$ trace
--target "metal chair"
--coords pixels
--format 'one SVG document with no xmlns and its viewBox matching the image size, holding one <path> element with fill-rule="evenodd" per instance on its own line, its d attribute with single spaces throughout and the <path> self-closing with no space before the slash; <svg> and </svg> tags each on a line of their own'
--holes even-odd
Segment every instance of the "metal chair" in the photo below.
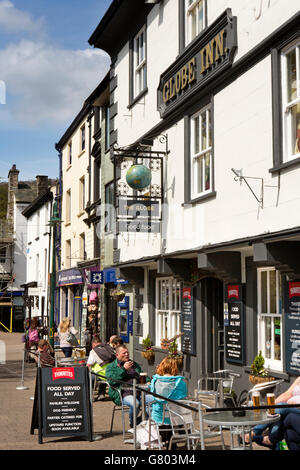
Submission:
<svg viewBox="0 0 300 470">
<path fill-rule="evenodd" d="M 97 387 L 99 390 L 99 386 L 103 384 L 104 385 L 106 386 L 104 390 L 103 395 L 105 397 L 106 390 L 108 389 L 109 385 L 109 383 L 101 378 L 99 377 L 95 374 L 95 379 L 93 389 L 93 401 L 97 401 L 100 394 L 98 389 L 98 394 L 96 398 L 95 395 L 96 390 L 97 392 Z"/>
<path fill-rule="evenodd" d="M 240 377 L 240 374 L 234 372 L 228 369 L 215 371 L 211 374 L 202 375 L 198 381 L 197 388 L 197 398 L 201 400 L 209 399 L 213 399 L 213 407 L 219 407 L 217 406 L 224 407 L 224 399 L 230 399 L 233 403 L 234 406 L 236 406 L 236 402 L 233 393 L 233 385 L 235 377 Z"/>
<path fill-rule="evenodd" d="M 168 403 L 163 398 L 153 397 L 153 402 L 150 403 L 149 408 L 148 417 L 149 415 L 149 436 L 152 423 L 155 427 L 157 432 L 158 438 L 158 445 L 159 449 L 162 449 L 163 443 L 161 434 L 173 432 L 171 427 L 169 413 L 167 407 Z M 156 379 L 155 386 L 155 393 L 159 395 L 167 398 L 172 396 L 172 394 L 176 389 L 176 384 L 179 379 L 174 377 L 169 379 L 167 383 L 163 379 Z M 162 409 L 161 422 L 158 423 L 151 415 L 150 408 L 154 407 L 158 403 Z M 160 414 L 159 410 L 157 414 Z M 186 378 L 184 381 L 186 382 Z"/>
<path fill-rule="evenodd" d="M 192 448 L 195 449 L 199 441 L 200 441 L 201 450 L 205 450 L 205 440 L 216 438 L 216 437 L 221 438 L 222 446 L 223 450 L 225 450 L 225 444 L 221 425 L 217 431 L 213 431 L 209 429 L 204 429 L 203 418 L 203 406 L 200 401 L 182 400 L 178 400 L 178 404 L 168 403 L 167 407 L 169 412 L 172 430 L 172 436 L 169 445 L 170 450 L 173 442 L 186 442 L 189 451 L 192 443 Z M 184 404 L 193 407 L 198 414 L 198 429 L 195 425 L 193 414 L 193 411 L 182 406 L 179 405 Z"/>
<path fill-rule="evenodd" d="M 126 432 L 125 427 L 125 415 L 126 413 L 130 414 L 129 413 L 130 408 L 127 406 L 123 404 L 122 394 L 120 389 L 114 389 L 118 391 L 120 397 L 120 401 L 121 405 L 118 405 L 114 404 L 112 412 L 111 425 L 110 429 L 110 433 L 112 433 L 114 421 L 114 417 L 116 412 L 119 411 L 121 411 L 122 415 L 122 427 L 123 439 L 125 442 L 125 436 Z M 108 383 L 109 387 L 113 388 L 115 388 L 110 385 Z"/>
</svg>

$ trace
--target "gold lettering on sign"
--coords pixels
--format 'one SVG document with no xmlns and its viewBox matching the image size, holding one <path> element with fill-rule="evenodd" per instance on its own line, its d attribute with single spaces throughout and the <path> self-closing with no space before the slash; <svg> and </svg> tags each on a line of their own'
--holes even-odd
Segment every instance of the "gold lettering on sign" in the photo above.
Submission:
<svg viewBox="0 0 300 470">
<path fill-rule="evenodd" d="M 201 64 L 201 68 L 200 73 L 203 74 L 207 70 L 213 66 L 225 53 L 224 44 L 224 35 L 225 31 L 224 29 L 219 33 L 204 47 L 200 50 Z"/>
<path fill-rule="evenodd" d="M 162 96 L 165 103 L 169 102 L 171 99 L 178 95 L 190 85 L 194 81 L 196 80 L 196 58 L 194 57 L 186 64 L 173 76 L 164 84 Z"/>
</svg>

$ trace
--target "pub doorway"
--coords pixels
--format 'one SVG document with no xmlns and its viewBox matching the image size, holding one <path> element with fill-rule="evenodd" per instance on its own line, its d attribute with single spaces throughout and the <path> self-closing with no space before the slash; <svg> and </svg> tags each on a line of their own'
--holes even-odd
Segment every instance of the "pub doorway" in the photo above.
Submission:
<svg viewBox="0 0 300 470">
<path fill-rule="evenodd" d="M 224 368 L 224 325 L 223 302 L 223 282 L 216 278 L 208 277 L 201 280 L 197 285 L 197 290 L 196 294 L 197 300 L 197 316 L 200 320 L 201 330 L 200 351 L 201 369 L 203 374 L 209 374 L 213 372 Z"/>
<path fill-rule="evenodd" d="M 118 311 L 117 303 L 110 295 L 106 294 L 106 311 L 105 332 L 105 340 L 108 341 L 111 335 L 119 335 L 118 314 L 117 309 Z"/>
</svg>

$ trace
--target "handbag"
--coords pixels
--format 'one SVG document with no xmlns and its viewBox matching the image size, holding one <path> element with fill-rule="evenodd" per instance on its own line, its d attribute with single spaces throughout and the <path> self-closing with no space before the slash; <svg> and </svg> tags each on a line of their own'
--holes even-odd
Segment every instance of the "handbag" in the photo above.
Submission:
<svg viewBox="0 0 300 470">
<path fill-rule="evenodd" d="M 71 332 L 69 332 L 67 338 L 67 342 L 71 344 L 73 346 L 78 346 L 79 344 L 77 339 L 75 335 Z"/>
</svg>

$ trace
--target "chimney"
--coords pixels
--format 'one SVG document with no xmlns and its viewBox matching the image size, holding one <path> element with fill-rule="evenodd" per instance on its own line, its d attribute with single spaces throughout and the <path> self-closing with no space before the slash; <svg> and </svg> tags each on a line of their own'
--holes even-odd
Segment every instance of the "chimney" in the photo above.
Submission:
<svg viewBox="0 0 300 470">
<path fill-rule="evenodd" d="M 38 196 L 47 191 L 48 189 L 48 176 L 38 175 L 36 176 L 37 188 L 37 194 Z"/>
<path fill-rule="evenodd" d="M 19 169 L 18 171 L 15 164 L 13 164 L 11 169 L 9 170 L 8 177 L 8 191 L 7 212 L 7 219 L 9 223 L 13 223 L 14 211 L 14 195 L 15 191 L 17 191 L 18 187 L 18 183 Z"/>
<path fill-rule="evenodd" d="M 8 189 L 12 191 L 17 190 L 18 188 L 18 180 L 19 170 L 16 169 L 16 165 L 14 163 L 8 174 Z"/>
</svg>

